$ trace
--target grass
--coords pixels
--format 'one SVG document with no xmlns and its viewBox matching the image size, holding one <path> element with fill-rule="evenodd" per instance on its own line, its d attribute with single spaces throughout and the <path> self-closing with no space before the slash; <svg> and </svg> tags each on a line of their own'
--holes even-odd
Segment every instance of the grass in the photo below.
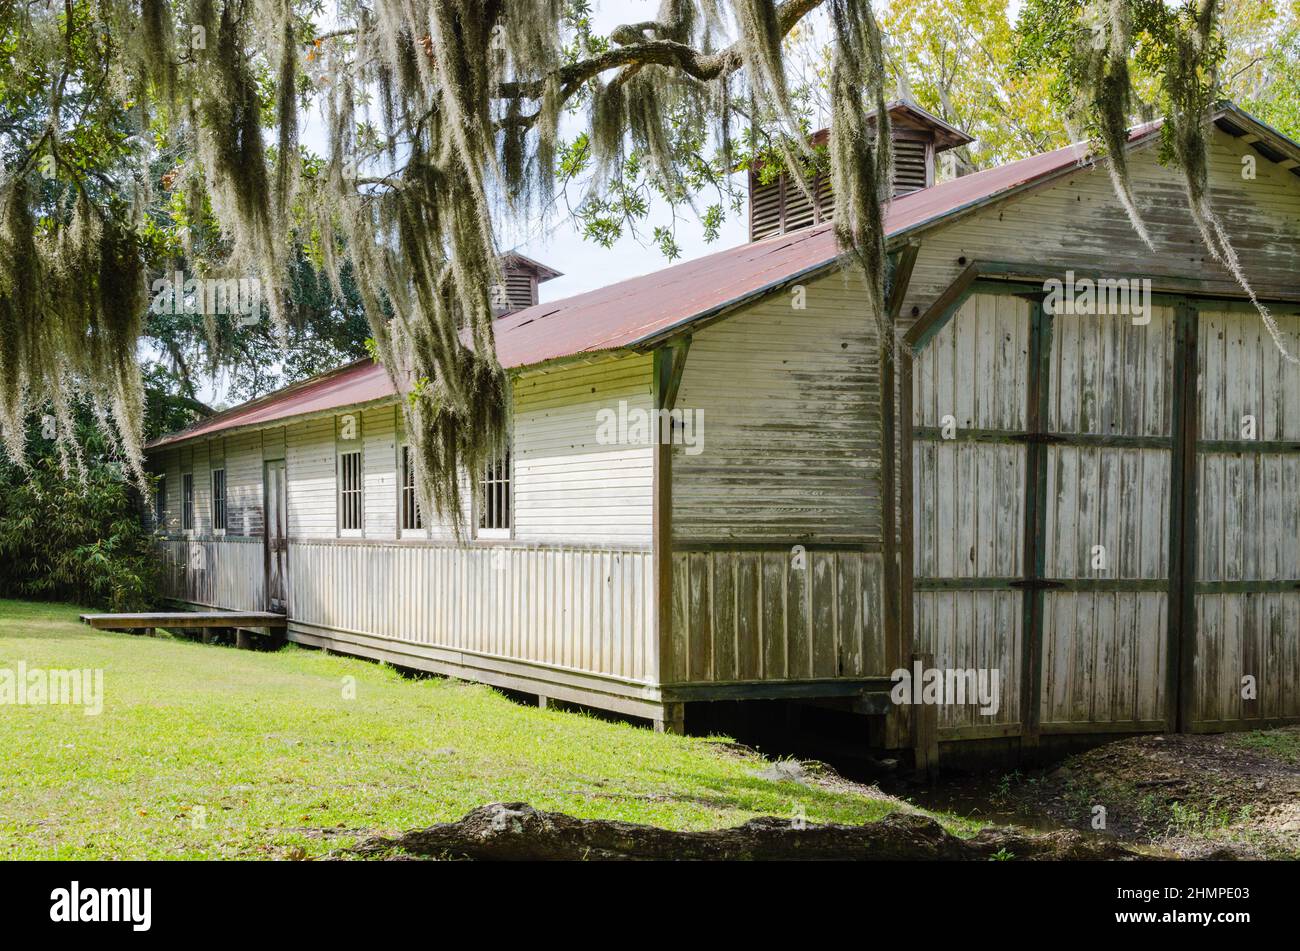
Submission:
<svg viewBox="0 0 1300 951">
<path fill-rule="evenodd" d="M 1234 735 L 1231 740 L 1238 745 L 1286 763 L 1300 764 L 1300 731 L 1253 731 Z"/>
<path fill-rule="evenodd" d="M 274 653 L 240 651 L 184 639 L 95 632 L 79 624 L 76 607 L 0 600 L 0 668 L 103 669 L 103 712 L 93 716 L 74 706 L 0 704 L 0 859 L 246 858 L 320 855 L 372 833 L 389 833 L 457 819 L 485 802 L 520 801 L 581 817 L 628 820 L 675 829 L 725 828 L 759 815 L 806 816 L 809 822 L 863 823 L 895 810 L 897 804 L 855 792 L 756 778 L 766 761 L 713 739 L 677 737 L 581 714 L 521 706 L 487 687 L 443 679 L 409 679 L 390 667 L 291 646 Z"/>
</svg>

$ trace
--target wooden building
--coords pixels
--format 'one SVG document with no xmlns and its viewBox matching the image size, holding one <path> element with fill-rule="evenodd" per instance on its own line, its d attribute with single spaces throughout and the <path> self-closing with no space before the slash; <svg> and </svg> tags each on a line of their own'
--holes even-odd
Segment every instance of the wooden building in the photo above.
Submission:
<svg viewBox="0 0 1300 951">
<path fill-rule="evenodd" d="M 693 702 L 777 697 L 831 703 L 871 716 L 879 743 L 931 755 L 936 743 L 996 738 L 1028 749 L 1050 735 L 1231 728 L 1300 721 L 1300 368 L 1285 360 L 1237 282 L 1208 254 L 1189 215 L 1178 173 L 1159 164 L 1155 125 L 1132 133 L 1130 168 L 1156 251 L 1141 243 L 1101 167 L 1072 147 L 934 185 L 935 155 L 968 139 L 912 106 L 896 105 L 897 127 L 924 168 L 901 178 L 888 210 L 893 341 L 881 341 L 859 279 L 844 269 L 823 211 L 790 216 L 764 192 L 762 236 L 747 244 L 583 294 L 506 313 L 495 323 L 498 352 L 514 383 L 509 455 L 481 474 L 483 503 L 465 515 L 473 537 L 460 541 L 417 511 L 396 398 L 383 369 L 363 361 L 231 410 L 151 445 L 150 464 L 165 480 L 158 507 L 173 567 L 169 596 L 193 606 L 285 610 L 291 640 L 634 715 L 677 729 Z M 1300 355 L 1300 147 L 1228 103 L 1213 114 L 1212 202 L 1290 353 Z M 993 671 L 1002 686 L 996 712 L 972 702 L 913 708 L 891 703 L 892 674 L 918 658 L 936 669 Z M 1121 295 L 1102 308 L 1061 306 L 1056 287 Z M 659 411 L 675 412 L 671 446 L 641 424 Z"/>
</svg>

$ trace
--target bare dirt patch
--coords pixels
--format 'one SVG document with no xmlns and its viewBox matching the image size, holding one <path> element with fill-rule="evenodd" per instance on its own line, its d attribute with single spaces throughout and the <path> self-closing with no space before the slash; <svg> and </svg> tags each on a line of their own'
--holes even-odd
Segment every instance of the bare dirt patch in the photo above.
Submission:
<svg viewBox="0 0 1300 951">
<path fill-rule="evenodd" d="M 1097 805 L 1105 808 L 1105 834 L 1130 843 L 1161 847 L 1187 858 L 1300 858 L 1300 727 L 1217 736 L 1176 734 L 1125 738 L 1073 756 L 1052 770 L 1011 774 L 1002 780 L 1004 805 L 1024 814 L 1082 830 L 1092 830 Z"/>
<path fill-rule="evenodd" d="M 497 803 L 477 808 L 458 822 L 440 824 L 392 837 L 370 838 L 336 857 L 466 859 L 485 861 L 786 860 L 984 860 L 1137 859 L 1143 856 L 1117 842 L 1067 831 L 1044 835 L 1024 834 L 1008 829 L 985 829 L 969 840 L 948 833 L 933 817 L 900 811 L 877 821 L 856 826 L 803 824 L 775 818 L 758 818 L 732 828 L 697 832 L 683 832 L 618 821 L 579 819 L 559 813 L 543 812 L 522 803 Z"/>
</svg>

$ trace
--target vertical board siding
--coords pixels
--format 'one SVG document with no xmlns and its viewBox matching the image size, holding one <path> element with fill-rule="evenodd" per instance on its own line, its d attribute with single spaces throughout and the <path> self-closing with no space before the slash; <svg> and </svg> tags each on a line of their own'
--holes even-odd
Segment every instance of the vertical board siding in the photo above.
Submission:
<svg viewBox="0 0 1300 951">
<path fill-rule="evenodd" d="M 651 357 L 636 356 L 602 360 L 593 364 L 549 372 L 523 374 L 515 380 L 513 390 L 513 535 L 521 541 L 594 542 L 613 544 L 649 544 L 652 520 L 653 448 L 648 442 L 609 441 L 601 427 L 602 414 L 646 414 L 652 410 Z"/>
<path fill-rule="evenodd" d="M 1047 451 L 1047 490 L 1048 506 L 1045 539 L 1045 573 L 1047 578 L 1104 581 L 1116 579 L 1166 581 L 1169 577 L 1169 530 L 1171 495 L 1171 455 L 1169 449 L 1124 449 L 1112 447 L 1050 446 Z M 1094 545 L 1104 547 L 1107 568 L 1098 570 L 1092 567 Z"/>
<path fill-rule="evenodd" d="M 883 559 L 875 552 L 810 550 L 803 553 L 804 566 L 800 569 L 789 551 L 711 550 L 673 553 L 673 669 L 664 673 L 664 683 L 716 683 L 887 677 L 882 623 Z"/>
<path fill-rule="evenodd" d="M 1167 620 L 1168 597 L 1166 592 L 1049 592 L 1045 594 L 1043 629 L 1043 677 L 1041 701 L 1041 724 L 1044 732 L 1085 724 L 1150 723 L 1164 720 L 1166 714 Z"/>
<path fill-rule="evenodd" d="M 1044 533 L 1044 577 L 1093 585 L 1095 590 L 1048 591 L 1044 596 L 1041 639 L 1040 724 L 1043 732 L 1164 722 L 1167 712 L 1166 680 L 1170 575 L 1170 524 L 1173 501 L 1174 307 L 1153 304 L 1149 322 L 1140 325 L 1124 314 L 1053 315 L 1047 385 L 1047 432 L 1067 439 L 1066 444 L 1045 446 L 1046 502 Z M 1084 437 L 1155 440 L 1153 445 L 1078 443 Z M 1094 567 L 1094 547 L 1101 546 L 1105 567 Z"/>
<path fill-rule="evenodd" d="M 955 590 L 951 591 L 918 591 L 915 595 L 915 650 L 931 653 L 938 670 L 966 669 L 996 671 L 998 686 L 998 711 L 989 715 L 981 713 L 979 704 L 968 699 L 965 703 L 945 703 L 939 706 L 939 728 L 952 738 L 1004 728 L 1006 732 L 1015 733 L 1022 718 L 1021 704 L 1023 616 L 1023 595 L 1016 591 Z"/>
<path fill-rule="evenodd" d="M 1030 321 L 1030 302 L 1022 297 L 996 294 L 973 294 L 914 359 L 913 382 L 913 423 L 918 427 L 942 427 L 947 416 L 952 416 L 960 430 L 981 429 L 1021 433 L 1027 424 L 1027 392 Z"/>
<path fill-rule="evenodd" d="M 1300 592 L 1261 592 L 1255 593 L 1199 594 L 1195 597 L 1198 634 L 1194 685 L 1196 692 L 1194 727 L 1261 719 L 1300 718 Z M 1258 686 L 1256 700 L 1242 698 L 1242 676 L 1248 674 L 1254 677 Z"/>
<path fill-rule="evenodd" d="M 171 538 L 162 542 L 164 565 L 163 597 L 224 610 L 262 611 L 266 609 L 264 591 L 263 545 L 260 539 L 210 538 L 195 539 Z"/>
<path fill-rule="evenodd" d="M 1009 587 L 1010 581 L 1023 577 L 1027 448 L 1011 438 L 1025 431 L 1029 417 L 1030 302 L 1014 295 L 981 293 L 971 295 L 914 359 L 912 378 L 913 482 L 914 650 L 932 653 L 938 670 L 969 669 L 997 672 L 999 696 L 998 711 L 985 715 L 973 699 L 939 706 L 939 728 L 950 738 L 1015 732 L 1022 717 L 1021 696 L 1024 593 Z M 984 439 L 967 439 L 971 429 L 986 434 Z"/>
<path fill-rule="evenodd" d="M 1173 403 L 1174 308 L 1151 303 L 1150 321 L 1139 325 L 1126 315 L 1056 315 L 1052 320 L 1052 341 L 1048 411 L 1049 432 L 1105 436 L 1120 435 L 1150 437 L 1171 436 Z"/>
<path fill-rule="evenodd" d="M 677 400 L 677 408 L 696 415 L 703 451 L 691 455 L 682 444 L 674 446 L 672 527 L 675 540 L 768 542 L 801 539 L 880 545 L 881 510 L 879 485 L 880 445 L 879 360 L 874 321 L 857 280 L 846 272 L 814 281 L 802 288 L 806 309 L 798 310 L 791 292 L 779 293 L 693 335 Z"/>
<path fill-rule="evenodd" d="M 914 473 L 914 563 L 917 578 L 1013 578 L 1023 575 L 1025 466 L 1026 454 L 1023 445 L 921 441 L 916 439 L 913 447 Z"/>
<path fill-rule="evenodd" d="M 916 648 L 935 652 L 936 664 L 983 667 L 989 659 L 1007 658 L 1004 677 L 1017 677 L 1020 638 L 1033 638 L 1040 661 L 1037 728 L 1046 733 L 1170 727 L 1170 632 L 1171 556 L 1175 451 L 1182 441 L 1175 416 L 1176 308 L 1165 303 L 1153 306 L 1151 322 L 1137 325 L 1126 315 L 1051 316 L 1049 352 L 1039 386 L 1045 388 L 1040 453 L 1046 505 L 1034 527 L 1040 534 L 1042 567 L 1021 565 L 1021 514 L 1026 490 L 1023 450 L 1008 436 L 1026 424 L 1019 405 L 1029 372 L 997 353 L 1023 341 L 1009 299 L 977 292 L 916 356 L 914 379 L 913 520 Z M 1285 363 L 1256 313 L 1248 307 L 1187 302 L 1199 311 L 1199 370 L 1187 395 L 1196 401 L 1200 438 L 1196 468 L 1195 665 L 1182 690 L 1193 695 L 1192 728 L 1213 729 L 1249 721 L 1300 717 L 1300 373 Z M 1005 581 L 1022 576 L 1044 592 L 1037 630 L 1021 632 L 1020 596 Z M 950 737 L 976 735 L 989 725 L 968 706 L 941 712 L 941 725 Z M 1286 345 L 1300 353 L 1300 315 L 1294 306 L 1278 308 Z M 1001 722 L 1013 729 L 1018 690 L 1005 691 Z M 1258 699 L 1241 698 L 1244 675 L 1257 679 Z M 1258 446 L 1241 433 L 1246 415 L 1254 416 Z M 958 427 L 953 441 L 939 434 L 947 415 Z M 1094 546 L 1104 547 L 1105 567 L 1093 566 Z M 984 431 L 962 441 L 965 427 Z"/>
<path fill-rule="evenodd" d="M 651 561 L 648 551 L 569 548 L 544 549 L 510 545 L 473 547 L 391 544 L 336 544 L 294 539 L 288 548 L 293 580 L 289 610 L 292 621 L 327 629 L 373 636 L 645 682 L 652 681 L 656 673 L 653 647 Z"/>
<path fill-rule="evenodd" d="M 1193 727 L 1207 728 L 1233 721 L 1300 717 L 1300 444 L 1300 369 L 1285 362 L 1256 312 L 1244 308 L 1218 309 L 1206 302 L 1199 309 L 1199 381 L 1198 524 L 1195 609 L 1197 628 L 1194 671 Z M 1300 317 L 1292 311 L 1275 314 L 1286 348 L 1300 354 Z M 1255 677 L 1257 698 L 1243 698 L 1242 679 Z M 1253 417 L 1256 430 L 1253 441 L 1242 431 L 1246 416 Z M 1256 442 L 1281 444 L 1276 450 L 1261 451 Z M 1270 584 L 1292 590 L 1264 590 Z M 1220 590 L 1225 583 L 1238 590 Z"/>
</svg>

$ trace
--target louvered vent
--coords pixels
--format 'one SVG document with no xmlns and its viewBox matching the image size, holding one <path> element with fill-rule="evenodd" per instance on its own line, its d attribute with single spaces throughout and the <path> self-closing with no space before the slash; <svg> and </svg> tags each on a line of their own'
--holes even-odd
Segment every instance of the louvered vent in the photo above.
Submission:
<svg viewBox="0 0 1300 951">
<path fill-rule="evenodd" d="M 784 174 L 767 184 L 761 184 L 755 174 L 751 173 L 750 182 L 751 206 L 750 239 L 754 240 L 787 232 L 829 220 L 833 209 L 833 196 L 828 176 L 818 175 L 809 185 L 816 200 L 816 204 Z"/>
<path fill-rule="evenodd" d="M 751 172 L 750 183 L 751 204 L 750 241 L 757 240 L 773 235 L 785 233 L 829 220 L 833 217 L 834 197 L 829 176 L 818 174 L 810 184 L 816 203 L 810 202 L 808 196 L 791 182 L 787 174 L 782 174 L 769 184 L 760 184 L 756 175 Z M 893 195 L 901 195 L 927 187 L 930 176 L 926 142 L 896 139 L 894 143 L 894 162 Z"/>
<path fill-rule="evenodd" d="M 538 302 L 536 275 L 527 269 L 506 264 L 503 269 L 505 282 L 502 287 L 493 289 L 492 305 L 494 318 L 532 306 Z"/>
<path fill-rule="evenodd" d="M 901 195 L 927 187 L 930 182 L 930 175 L 927 163 L 927 143 L 912 140 L 896 139 L 893 144 L 894 152 L 894 195 Z"/>
<path fill-rule="evenodd" d="M 969 136 L 911 103 L 897 102 L 889 106 L 894 162 L 891 196 L 903 195 L 926 188 L 934 183 L 934 163 L 936 154 L 973 141 Z M 813 198 L 794 185 L 784 172 L 770 183 L 761 184 L 757 173 L 750 171 L 750 241 L 788 232 L 830 220 L 833 214 L 834 199 L 829 175 L 818 175 L 809 183 Z M 810 137 L 810 145 L 821 146 L 828 142 L 829 130 L 821 130 Z"/>
<path fill-rule="evenodd" d="M 531 274 L 516 268 L 507 267 L 505 272 L 507 296 L 512 310 L 520 310 L 537 303 L 537 287 L 535 277 Z"/>
</svg>

